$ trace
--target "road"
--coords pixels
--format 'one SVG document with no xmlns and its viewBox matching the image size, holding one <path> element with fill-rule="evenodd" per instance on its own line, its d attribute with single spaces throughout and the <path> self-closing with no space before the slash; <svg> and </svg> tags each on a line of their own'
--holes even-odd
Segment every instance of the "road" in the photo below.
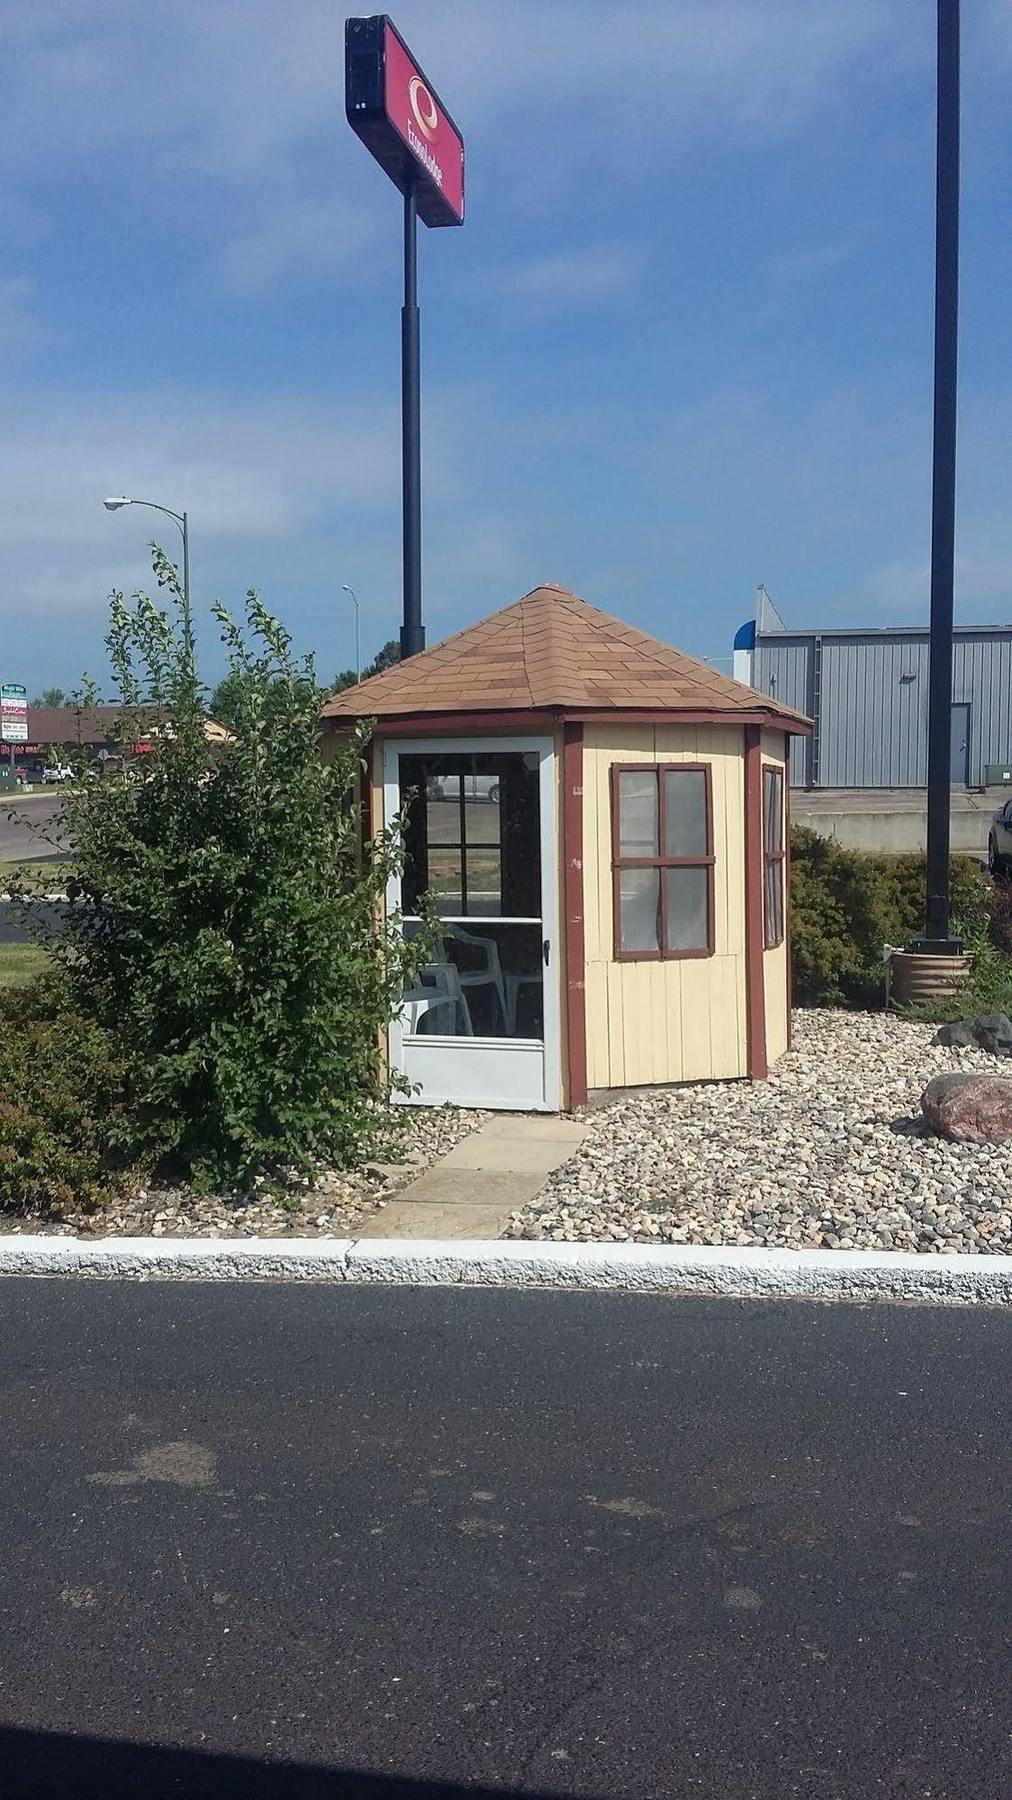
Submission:
<svg viewBox="0 0 1012 1800">
<path fill-rule="evenodd" d="M 66 853 L 64 847 L 51 841 L 53 832 L 58 825 L 63 805 L 62 799 L 50 792 L 13 798 L 5 794 L 0 795 L 0 862 L 48 860 Z"/>
<path fill-rule="evenodd" d="M 58 830 L 63 801 L 54 794 L 39 794 L 12 799 L 0 794 L 0 863 L 27 862 L 53 864 L 52 888 L 59 889 L 59 860 L 66 855 L 65 847 L 52 839 Z M 0 945 L 28 941 L 30 936 L 16 907 L 0 899 Z M 44 917 L 55 931 L 61 927 L 59 908 L 46 909 Z"/>
<path fill-rule="evenodd" d="M 1007 1692 L 1005 1493 L 1011 1317 L 995 1312 L 431 1290 L 8 1280 L 0 1286 L 5 1364 L 0 1495 L 6 1542 L 0 1622 L 0 1790 L 5 1800 L 176 1795 L 332 1800 L 336 1796 L 704 1796 L 708 1800 L 994 1800 L 1010 1791 L 1001 1730 Z"/>
</svg>

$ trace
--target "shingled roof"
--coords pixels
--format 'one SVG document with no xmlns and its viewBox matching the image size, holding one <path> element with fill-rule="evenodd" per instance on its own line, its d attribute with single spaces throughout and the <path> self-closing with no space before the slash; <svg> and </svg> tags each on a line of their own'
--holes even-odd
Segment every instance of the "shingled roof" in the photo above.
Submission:
<svg viewBox="0 0 1012 1800">
<path fill-rule="evenodd" d="M 531 710 L 585 713 L 612 710 L 765 714 L 804 730 L 805 717 L 594 607 L 559 585 L 542 585 L 500 611 L 419 654 L 333 697 L 323 708 L 324 719 L 409 717 L 413 715 Z"/>
<path fill-rule="evenodd" d="M 111 743 L 113 729 L 123 710 L 115 706 L 78 707 L 69 705 L 61 708 L 41 708 L 32 706 L 28 707 L 28 725 L 29 741 L 36 744 L 85 745 Z"/>
</svg>

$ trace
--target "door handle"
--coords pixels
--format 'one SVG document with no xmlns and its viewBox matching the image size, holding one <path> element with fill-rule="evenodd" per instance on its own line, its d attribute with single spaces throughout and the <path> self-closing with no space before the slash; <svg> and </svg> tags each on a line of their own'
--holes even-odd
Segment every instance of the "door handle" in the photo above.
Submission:
<svg viewBox="0 0 1012 1800">
<path fill-rule="evenodd" d="M 550 963 L 550 940 L 546 938 L 543 941 L 543 958 L 544 964 L 547 968 Z"/>
</svg>

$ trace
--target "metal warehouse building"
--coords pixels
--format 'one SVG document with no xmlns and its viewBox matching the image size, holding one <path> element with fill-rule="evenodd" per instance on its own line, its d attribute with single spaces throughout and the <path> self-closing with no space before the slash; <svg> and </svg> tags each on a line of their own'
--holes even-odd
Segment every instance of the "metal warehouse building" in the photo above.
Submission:
<svg viewBox="0 0 1012 1800">
<path fill-rule="evenodd" d="M 785 625 L 765 590 L 761 588 L 756 618 L 740 628 L 734 642 L 734 674 L 784 706 L 807 714 L 814 722 L 812 736 L 795 744 L 791 767 L 791 785 L 810 788 L 923 788 L 927 778 L 928 628 L 793 630 Z M 952 785 L 980 788 L 1007 780 L 1012 756 L 1012 625 L 955 628 L 952 700 Z"/>
</svg>

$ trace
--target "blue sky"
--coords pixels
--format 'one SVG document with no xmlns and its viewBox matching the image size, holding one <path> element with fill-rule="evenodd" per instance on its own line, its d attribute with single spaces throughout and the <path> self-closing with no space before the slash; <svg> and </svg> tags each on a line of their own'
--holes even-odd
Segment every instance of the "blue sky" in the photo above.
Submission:
<svg viewBox="0 0 1012 1800">
<path fill-rule="evenodd" d="M 929 530 L 933 218 L 934 6 L 923 0 L 480 0 L 404 0 L 392 13 L 467 135 L 469 220 L 463 230 L 422 231 L 425 610 L 430 642 L 550 579 L 696 653 L 729 664 L 731 638 L 763 580 L 789 622 L 891 624 L 926 617 Z M 133 492 L 191 512 L 198 621 L 215 595 L 234 605 L 255 584 L 328 676 L 353 659 L 353 625 L 343 581 L 360 593 L 364 650 L 394 634 L 399 622 L 399 197 L 343 120 L 343 12 L 318 0 L 175 0 L 0 0 L 0 375 L 6 424 L 0 444 L 0 658 L 4 679 L 71 686 L 84 668 L 101 675 L 106 592 L 143 585 L 154 514 L 102 511 L 104 493 Z M 964 9 L 964 169 L 957 610 L 964 622 L 1012 618 L 1012 335 L 1008 327 L 1012 261 L 1012 0 L 979 0 Z M 213 680 L 221 655 L 205 629 L 204 668 Z"/>
</svg>

